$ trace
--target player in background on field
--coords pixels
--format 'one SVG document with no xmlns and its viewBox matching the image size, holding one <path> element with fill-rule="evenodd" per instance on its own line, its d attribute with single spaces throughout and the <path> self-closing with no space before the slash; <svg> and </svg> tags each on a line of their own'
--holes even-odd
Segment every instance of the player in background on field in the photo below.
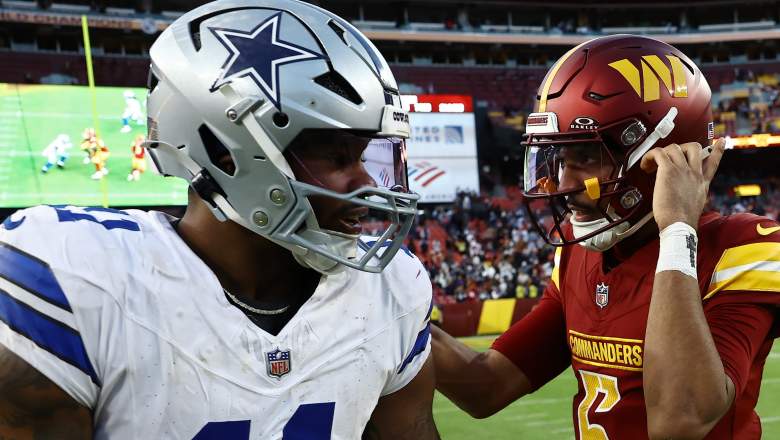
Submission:
<svg viewBox="0 0 780 440">
<path fill-rule="evenodd" d="M 380 52 L 350 23 L 309 3 L 290 0 L 232 0 L 209 3 L 183 15 L 163 31 L 150 50 L 148 151 L 157 171 L 189 181 L 189 205 L 180 220 L 159 212 L 40 205 L 11 215 L 0 228 L 0 416 L 0 438 L 135 439 L 438 440 L 432 410 L 435 380 L 430 352 L 431 283 L 420 260 L 400 246 L 413 223 L 419 196 L 408 191 L 405 142 L 410 130 L 395 79 Z M 381 155 L 394 176 L 382 184 L 365 166 L 364 157 Z M 387 226 L 378 237 L 362 236 L 362 220 L 368 213 Z"/>
<path fill-rule="evenodd" d="M 65 162 L 69 156 L 67 151 L 73 147 L 70 137 L 66 134 L 60 134 L 42 151 L 41 155 L 47 158 L 47 162 L 42 167 L 41 171 L 45 174 L 55 165 L 59 168 L 64 168 Z"/>
<path fill-rule="evenodd" d="M 146 171 L 146 149 L 143 144 L 145 140 L 144 135 L 137 135 L 130 147 L 131 151 L 131 170 L 127 177 L 127 181 L 137 181 L 140 179 L 140 175 Z"/>
<path fill-rule="evenodd" d="M 97 145 L 95 141 L 96 137 L 96 132 L 94 128 L 85 128 L 83 131 L 81 136 L 82 140 L 80 145 L 80 149 L 85 153 L 85 156 L 82 163 L 85 165 L 92 164 L 92 157 L 94 153 L 94 150 Z"/>
<path fill-rule="evenodd" d="M 129 133 L 132 129 L 130 125 L 131 120 L 137 125 L 143 125 L 145 122 L 145 117 L 143 113 L 141 103 L 137 98 L 135 94 L 132 90 L 126 90 L 123 94 L 125 102 L 125 108 L 122 115 L 122 128 L 119 130 L 123 133 Z"/>
<path fill-rule="evenodd" d="M 595 39 L 573 48 L 554 64 L 540 86 L 536 111 L 527 117 L 525 148 L 524 196 L 530 217 L 546 240 L 558 247 L 552 277 L 538 305 L 494 342 L 491 350 L 479 354 L 434 328 L 437 388 L 474 417 L 486 417 L 539 388 L 570 367 L 579 384 L 571 406 L 576 439 L 760 439 L 762 427 L 755 409 L 759 394 L 763 367 L 777 333 L 777 306 L 780 302 L 780 228 L 775 221 L 750 214 L 724 216 L 704 211 L 708 189 L 725 149 L 722 139 L 714 143 L 710 87 L 692 60 L 670 45 L 645 37 L 619 35 Z M 548 213 L 553 221 L 548 224 L 541 220 Z"/>
</svg>

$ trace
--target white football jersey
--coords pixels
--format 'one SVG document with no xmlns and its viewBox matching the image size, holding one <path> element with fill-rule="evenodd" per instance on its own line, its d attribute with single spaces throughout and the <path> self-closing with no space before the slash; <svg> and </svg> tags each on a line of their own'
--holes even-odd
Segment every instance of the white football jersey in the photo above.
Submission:
<svg viewBox="0 0 780 440">
<path fill-rule="evenodd" d="M 14 213 L 0 227 L 0 343 L 19 355 L 82 404 L 93 409 L 96 439 L 277 439 L 294 440 L 359 439 L 379 397 L 398 391 L 415 377 L 430 352 L 428 320 L 432 301 L 430 280 L 421 262 L 407 251 L 400 251 L 381 275 L 347 269 L 341 274 L 324 277 L 314 293 L 277 336 L 266 333 L 228 302 L 215 275 L 178 236 L 165 213 L 88 208 L 41 206 Z"/>
<path fill-rule="evenodd" d="M 138 121 L 144 118 L 140 101 L 134 97 L 132 98 L 125 98 L 126 105 L 123 114 L 122 118 L 131 118 Z"/>
</svg>

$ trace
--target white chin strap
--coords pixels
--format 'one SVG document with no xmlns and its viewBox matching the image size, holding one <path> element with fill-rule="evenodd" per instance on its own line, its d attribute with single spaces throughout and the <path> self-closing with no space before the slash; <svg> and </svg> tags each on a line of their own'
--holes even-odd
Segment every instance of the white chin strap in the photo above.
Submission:
<svg viewBox="0 0 780 440">
<path fill-rule="evenodd" d="M 633 234 L 643 226 L 653 217 L 651 211 L 634 225 L 624 222 L 617 225 L 578 243 L 580 245 L 591 251 L 603 252 L 609 249 L 619 242 Z M 573 227 L 573 234 L 575 238 L 579 238 L 598 230 L 608 225 L 609 221 L 605 218 L 584 222 L 576 221 L 573 216 L 569 220 Z"/>
</svg>

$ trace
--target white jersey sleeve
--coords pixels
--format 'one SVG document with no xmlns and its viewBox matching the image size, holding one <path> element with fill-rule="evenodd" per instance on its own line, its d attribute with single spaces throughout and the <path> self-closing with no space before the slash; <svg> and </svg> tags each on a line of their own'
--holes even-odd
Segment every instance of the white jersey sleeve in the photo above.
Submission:
<svg viewBox="0 0 780 440">
<path fill-rule="evenodd" d="M 97 238 L 88 233 L 102 226 L 90 213 L 70 211 L 66 208 L 39 206 L 14 213 L 0 226 L 0 344 L 5 346 L 43 374 L 65 391 L 75 400 L 86 407 L 95 408 L 104 376 L 107 355 L 115 345 L 122 324 L 117 303 L 106 291 L 105 274 L 101 272 L 109 252 L 97 250 L 111 247 L 96 243 Z"/>
<path fill-rule="evenodd" d="M 420 261 L 409 251 L 404 248 L 395 258 L 393 262 L 385 270 L 397 299 L 402 307 L 408 307 L 408 312 L 399 317 L 396 321 L 396 328 L 391 337 L 395 339 L 394 346 L 400 348 L 397 367 L 394 374 L 389 377 L 381 393 L 384 396 L 395 392 L 403 388 L 417 375 L 430 354 L 430 316 L 432 308 L 432 288 L 428 273 Z"/>
</svg>

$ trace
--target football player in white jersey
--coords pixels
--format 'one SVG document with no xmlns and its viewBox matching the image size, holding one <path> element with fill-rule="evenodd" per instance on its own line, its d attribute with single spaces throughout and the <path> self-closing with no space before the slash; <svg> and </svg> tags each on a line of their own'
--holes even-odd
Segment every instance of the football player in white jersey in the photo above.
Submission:
<svg viewBox="0 0 780 440">
<path fill-rule="evenodd" d="M 122 127 L 120 131 L 123 133 L 129 133 L 132 129 L 130 125 L 130 120 L 132 120 L 138 125 L 144 124 L 144 117 L 141 104 L 132 90 L 126 90 L 123 94 L 125 101 L 125 108 L 122 117 Z"/>
<path fill-rule="evenodd" d="M 434 377 L 429 340 L 431 284 L 421 261 L 400 246 L 413 221 L 418 196 L 408 192 L 405 167 L 409 117 L 401 108 L 397 85 L 381 55 L 362 34 L 342 19 L 313 5 L 293 0 L 227 0 L 207 4 L 181 17 L 163 32 L 152 48 L 148 103 L 150 122 L 147 149 L 158 172 L 186 179 L 190 184 L 190 201 L 183 219 L 175 219 L 162 213 L 43 205 L 8 216 L 0 228 L 0 437 L 75 439 L 309 439 L 438 439 L 432 413 Z M 361 218 L 369 212 L 384 217 L 387 228 L 379 237 L 361 237 Z M 370 172 L 384 169 L 382 180 Z"/>
</svg>

